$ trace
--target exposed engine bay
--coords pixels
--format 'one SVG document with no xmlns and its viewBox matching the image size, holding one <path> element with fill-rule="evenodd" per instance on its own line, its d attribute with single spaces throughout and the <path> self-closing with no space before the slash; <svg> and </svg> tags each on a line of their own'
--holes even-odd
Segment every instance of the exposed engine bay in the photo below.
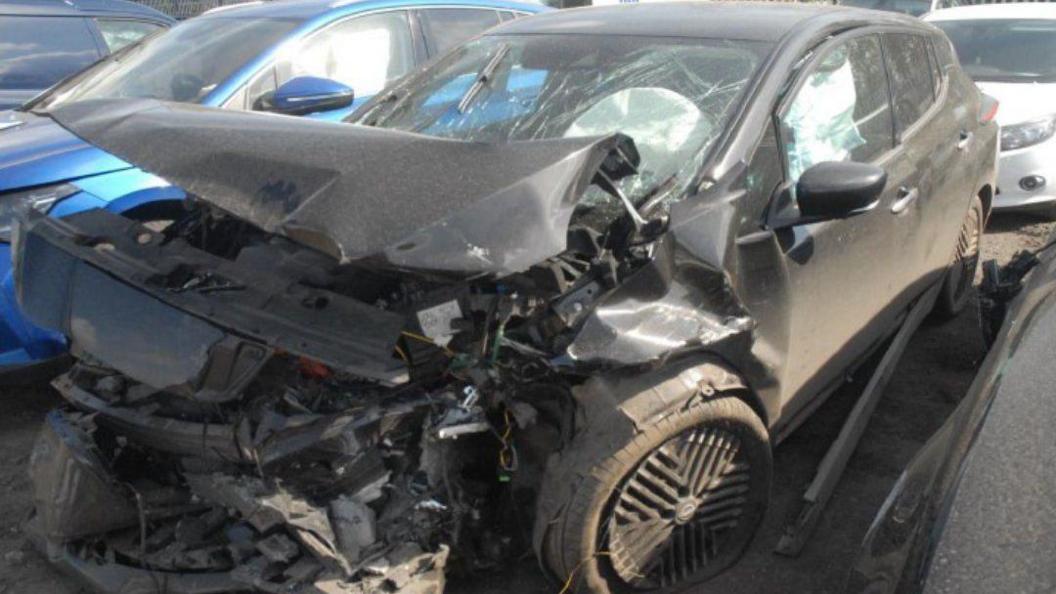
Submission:
<svg viewBox="0 0 1056 594">
<path fill-rule="evenodd" d="M 530 546 L 532 492 L 546 454 L 570 428 L 569 382 L 548 361 L 543 345 L 556 343 L 583 305 L 550 312 L 543 291 L 531 291 L 531 275 L 499 285 L 452 284 L 363 271 L 327 271 L 326 257 L 285 240 L 246 230 L 244 245 L 230 245 L 240 234 L 203 210 L 157 234 L 143 228 L 128 238 L 139 246 L 179 244 L 205 258 L 230 259 L 266 287 L 268 267 L 293 283 L 277 295 L 309 315 L 335 311 L 334 325 L 370 320 L 373 335 L 353 346 L 309 345 L 290 328 L 267 338 L 273 346 L 291 341 L 289 349 L 265 346 L 232 333 L 220 337 L 195 320 L 158 330 L 171 338 L 110 351 L 88 338 L 71 342 L 80 362 L 55 384 L 71 409 L 53 412 L 33 464 L 41 533 L 49 543 L 75 543 L 79 560 L 121 563 L 144 571 L 225 574 L 224 587 L 187 591 L 253 591 L 414 592 L 439 591 L 450 552 L 468 570 L 489 567 Z M 146 285 L 178 297 L 222 295 L 226 300 L 257 303 L 248 278 L 223 275 L 223 265 L 207 272 L 183 262 L 164 275 L 149 274 Z M 549 264 L 550 281 L 570 290 L 591 266 L 569 254 Z M 137 332 L 78 309 L 73 324 L 90 325 L 113 342 L 115 329 L 134 337 Z M 115 283 L 106 304 L 127 303 L 115 316 L 145 311 Z M 131 226 L 135 224 L 98 211 L 71 222 Z M 98 501 L 108 511 L 88 521 L 79 511 L 86 501 Z M 168 321 L 153 315 L 129 321 L 135 327 L 147 320 Z M 321 350 L 319 359 L 298 353 L 314 348 Z M 385 352 L 380 364 L 367 357 Z"/>
<path fill-rule="evenodd" d="M 576 408 L 570 391 L 594 368 L 616 363 L 633 351 L 609 348 L 614 338 L 585 324 L 598 299 L 654 263 L 663 241 L 625 248 L 618 259 L 602 237 L 585 227 L 570 230 L 570 249 L 523 273 L 496 280 L 458 279 L 337 264 L 332 258 L 201 205 L 160 233 L 114 214 L 94 210 L 61 222 L 40 218 L 26 237 L 26 259 L 49 258 L 69 272 L 67 290 L 48 292 L 69 302 L 60 308 L 42 295 L 28 299 L 41 317 L 65 310 L 69 318 L 51 322 L 68 329 L 78 364 L 54 384 L 71 406 L 53 414 L 34 456 L 38 535 L 51 556 L 68 556 L 90 581 L 107 590 L 156 591 L 155 581 L 175 579 L 163 591 L 439 592 L 446 572 L 487 568 L 529 550 L 535 496 L 548 454 L 569 438 Z M 49 241 L 68 242 L 75 255 L 44 247 Z M 101 514 L 80 513 L 88 501 L 99 503 Z M 23 282 L 26 293 L 44 285 Z M 35 262 L 26 271 L 50 269 Z M 78 230 L 62 238 L 66 224 Z M 595 359 L 577 362 L 580 351 Z"/>
</svg>

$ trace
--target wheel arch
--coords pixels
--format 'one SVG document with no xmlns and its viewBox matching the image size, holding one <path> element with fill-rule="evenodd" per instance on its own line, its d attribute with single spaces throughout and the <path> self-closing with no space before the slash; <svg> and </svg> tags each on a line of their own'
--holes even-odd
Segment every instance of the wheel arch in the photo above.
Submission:
<svg viewBox="0 0 1056 594">
<path fill-rule="evenodd" d="M 614 492 L 611 488 L 623 471 L 637 465 L 658 437 L 669 437 L 699 411 L 742 410 L 741 417 L 753 433 L 759 472 L 750 475 L 756 490 L 752 491 L 767 501 L 772 477 L 772 448 L 761 407 L 741 374 L 723 359 L 707 352 L 672 360 L 654 369 L 626 368 L 596 375 L 571 390 L 576 403 L 575 437 L 553 452 L 546 463 L 536 504 L 532 543 L 544 572 L 556 585 L 575 578 L 590 585 L 584 589 L 601 594 L 617 594 L 604 585 L 608 580 L 595 552 L 602 534 L 593 519 L 609 503 Z M 740 557 L 758 527 L 758 520 L 752 520 L 744 538 L 730 547 L 729 554 L 714 566 L 720 572 Z M 750 505 L 755 518 L 761 518 L 767 504 L 762 500 Z"/>
<path fill-rule="evenodd" d="M 707 399 L 719 396 L 733 396 L 745 402 L 760 419 L 765 427 L 770 427 L 767 411 L 761 398 L 751 387 L 746 377 L 727 361 L 714 353 L 704 352 L 685 357 L 643 372 L 639 369 L 624 370 L 598 375 L 572 390 L 577 402 L 591 417 L 604 416 L 610 411 L 619 411 L 635 425 L 641 427 L 652 423 L 693 402 L 695 398 Z M 656 397 L 641 397 L 649 391 Z"/>
<path fill-rule="evenodd" d="M 977 194 L 983 206 L 984 226 L 989 217 L 992 211 L 992 203 L 994 195 L 994 190 L 990 184 L 984 184 L 979 190 Z"/>
</svg>

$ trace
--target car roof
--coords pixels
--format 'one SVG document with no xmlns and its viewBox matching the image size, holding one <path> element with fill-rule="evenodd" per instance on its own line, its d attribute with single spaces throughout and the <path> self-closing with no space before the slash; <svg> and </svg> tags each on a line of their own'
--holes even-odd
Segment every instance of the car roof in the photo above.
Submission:
<svg viewBox="0 0 1056 594">
<path fill-rule="evenodd" d="M 499 9 L 539 11 L 546 8 L 537 2 L 521 2 L 502 0 L 284 0 L 273 2 L 263 2 L 257 1 L 227 6 L 209 11 L 199 18 L 219 17 L 226 18 L 287 18 L 304 20 L 316 17 L 332 11 L 343 14 L 390 7 L 427 6 L 476 6 Z"/>
<path fill-rule="evenodd" d="M 150 7 L 126 0 L 0 0 L 0 14 L 5 15 L 34 16 L 102 16 L 133 17 L 174 24 L 174 19 Z"/>
<path fill-rule="evenodd" d="M 1026 18 L 1043 19 L 1056 19 L 1056 4 L 1039 2 L 1013 2 L 1015 3 L 984 4 L 940 9 L 925 15 L 924 19 L 928 21 L 990 19 L 1022 19 Z"/>
<path fill-rule="evenodd" d="M 756 41 L 777 41 L 793 30 L 827 27 L 835 19 L 858 23 L 897 23 L 913 26 L 920 22 L 915 19 L 891 13 L 830 5 L 815 4 L 747 2 L 672 2 L 668 3 L 633 3 L 562 10 L 510 22 L 492 31 L 507 34 L 599 34 L 728 39 Z"/>
</svg>

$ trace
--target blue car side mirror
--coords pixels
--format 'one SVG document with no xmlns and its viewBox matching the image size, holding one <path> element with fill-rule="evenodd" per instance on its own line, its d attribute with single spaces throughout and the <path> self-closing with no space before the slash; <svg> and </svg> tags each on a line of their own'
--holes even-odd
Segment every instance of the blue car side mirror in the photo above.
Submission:
<svg viewBox="0 0 1056 594">
<path fill-rule="evenodd" d="M 290 115 L 302 115 L 315 112 L 332 110 L 346 107 L 353 103 L 355 97 L 353 89 L 342 83 L 329 79 L 307 76 L 292 78 L 282 85 L 269 97 L 264 100 L 260 109 Z"/>
</svg>

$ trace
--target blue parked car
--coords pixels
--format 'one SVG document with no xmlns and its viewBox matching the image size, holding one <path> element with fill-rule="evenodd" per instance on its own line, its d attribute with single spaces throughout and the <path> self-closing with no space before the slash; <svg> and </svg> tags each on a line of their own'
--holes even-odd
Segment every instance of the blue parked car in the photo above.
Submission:
<svg viewBox="0 0 1056 594">
<path fill-rule="evenodd" d="M 331 0 L 290 0 L 272 3 L 239 5 L 215 10 L 177 25 L 167 33 L 130 46 L 64 82 L 18 110 L 0 114 L 0 373 L 25 370 L 28 365 L 56 360 L 67 349 L 63 336 L 30 325 L 17 308 L 10 268 L 10 232 L 14 211 L 31 207 L 58 217 L 98 207 L 149 221 L 169 218 L 185 196 L 182 190 L 78 139 L 47 117 L 48 109 L 74 101 L 121 97 L 152 98 L 239 110 L 259 110 L 339 121 L 382 88 L 452 46 L 503 21 L 548 9 L 542 5 L 496 0 L 363 0 L 348 3 Z"/>
<path fill-rule="evenodd" d="M 0 110 L 17 107 L 46 89 L 103 57 L 141 39 L 150 34 L 161 31 L 175 23 L 173 19 L 153 9 L 124 0 L 0 0 Z"/>
</svg>

